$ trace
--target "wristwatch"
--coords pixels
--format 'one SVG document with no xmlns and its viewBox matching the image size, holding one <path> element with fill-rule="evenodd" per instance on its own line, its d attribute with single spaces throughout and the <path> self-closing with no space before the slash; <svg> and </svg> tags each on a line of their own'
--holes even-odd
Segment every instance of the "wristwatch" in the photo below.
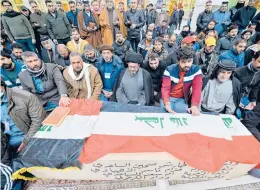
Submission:
<svg viewBox="0 0 260 190">
<path fill-rule="evenodd" d="M 61 97 L 68 97 L 68 95 L 66 94 L 61 94 Z"/>
</svg>

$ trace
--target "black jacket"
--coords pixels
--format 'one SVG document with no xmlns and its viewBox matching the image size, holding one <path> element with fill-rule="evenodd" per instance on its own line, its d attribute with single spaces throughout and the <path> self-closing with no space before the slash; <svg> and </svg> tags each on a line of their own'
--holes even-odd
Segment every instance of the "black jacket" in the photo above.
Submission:
<svg viewBox="0 0 260 190">
<path fill-rule="evenodd" d="M 138 10 L 133 11 L 131 8 L 130 10 L 126 11 L 124 18 L 124 23 L 127 28 L 128 38 L 136 38 L 140 37 L 140 31 L 142 27 L 143 27 L 145 23 L 144 14 L 142 11 Z M 130 28 L 131 24 L 131 23 L 136 25 L 137 26 L 133 29 Z M 127 22 L 130 21 L 130 24 Z"/>
<path fill-rule="evenodd" d="M 122 61 L 123 63 L 125 60 L 125 56 L 128 51 L 132 51 L 131 43 L 127 40 L 123 40 L 125 41 L 121 44 L 120 44 L 115 41 L 114 40 L 112 47 L 113 45 L 114 50 L 114 54 L 118 56 Z"/>
<path fill-rule="evenodd" d="M 143 77 L 144 87 L 146 102 L 145 106 L 153 105 L 154 103 L 154 95 L 153 84 L 151 76 L 147 70 L 143 69 Z M 116 93 L 117 89 L 118 89 L 122 79 L 127 69 L 124 69 L 120 74 L 114 86 L 113 93 L 112 98 L 111 96 L 111 101 L 116 102 L 117 102 Z M 140 69 L 142 69 L 141 67 Z"/>
<path fill-rule="evenodd" d="M 177 64 L 178 63 L 177 56 L 176 52 L 174 52 L 176 51 L 172 52 L 169 54 L 168 55 L 165 61 L 168 67 L 169 66 L 173 64 Z M 196 58 L 196 54 L 194 54 L 193 60 L 193 64 L 198 65 L 198 59 Z"/>
<path fill-rule="evenodd" d="M 179 20 L 179 13 L 176 9 L 175 11 L 173 11 L 170 17 L 170 21 L 169 26 L 173 25 L 177 25 Z"/>
<path fill-rule="evenodd" d="M 201 31 L 206 28 L 209 23 L 213 18 L 213 15 L 212 11 L 208 12 L 203 11 L 202 14 L 201 12 L 197 18 L 196 24 L 197 28 L 197 32 L 199 33 Z"/>
<path fill-rule="evenodd" d="M 235 71 L 234 76 L 241 82 L 242 88 L 242 96 L 248 96 L 250 101 L 252 102 L 256 102 L 258 94 L 258 92 L 260 88 L 260 71 L 256 72 L 252 71 L 251 67 L 250 69 L 250 63 L 249 65 L 239 68 Z"/>
<path fill-rule="evenodd" d="M 256 139 L 260 142 L 260 133 L 259 129 L 260 119 L 260 103 L 258 103 L 254 109 L 245 115 L 245 118 L 241 121 L 244 126 L 249 130 Z"/>
<path fill-rule="evenodd" d="M 260 32 L 260 11 L 253 19 L 253 21 L 257 22 L 257 24 L 256 31 L 259 32 Z"/>
<path fill-rule="evenodd" d="M 253 18 L 257 10 L 256 8 L 247 6 L 242 8 L 237 11 L 232 19 L 232 22 L 234 22 L 240 27 L 238 28 L 242 30 L 245 29 L 248 25 L 249 23 Z"/>
<path fill-rule="evenodd" d="M 162 81 L 162 77 L 164 72 L 166 68 L 166 63 L 163 61 L 159 61 L 159 65 L 156 70 L 153 70 L 150 66 L 148 62 L 149 61 L 145 61 L 142 67 L 149 72 L 152 78 L 154 91 L 159 92 L 161 92 Z"/>
<path fill-rule="evenodd" d="M 179 10 L 179 20 L 183 20 L 182 19 L 184 15 L 184 11 L 183 10 Z"/>
</svg>

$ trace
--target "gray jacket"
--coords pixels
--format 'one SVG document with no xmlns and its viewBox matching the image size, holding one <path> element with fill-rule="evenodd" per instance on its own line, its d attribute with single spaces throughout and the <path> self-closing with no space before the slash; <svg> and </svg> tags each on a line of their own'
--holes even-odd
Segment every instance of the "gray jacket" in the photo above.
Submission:
<svg viewBox="0 0 260 190">
<path fill-rule="evenodd" d="M 202 74 L 206 76 L 212 75 L 211 74 L 218 62 L 218 54 L 216 52 L 212 52 L 212 56 L 207 67 L 207 71 Z M 205 55 L 204 48 L 202 49 L 198 52 L 196 52 L 196 61 L 201 69 L 206 66 L 205 61 Z"/>
<path fill-rule="evenodd" d="M 5 14 L 2 17 L 3 27 L 4 25 L 5 32 L 11 41 L 23 39 L 31 39 L 29 38 L 35 39 L 35 35 L 32 27 L 30 23 L 26 17 L 21 14 L 13 17 L 4 16 Z"/>
<path fill-rule="evenodd" d="M 47 14 L 43 12 L 39 12 L 41 13 L 32 13 L 30 16 L 30 21 L 32 25 L 40 35 L 48 35 L 47 27 L 45 18 Z M 36 27 L 37 26 L 34 26 L 34 23 L 36 23 L 40 25 Z"/>
<path fill-rule="evenodd" d="M 54 64 L 49 63 L 45 63 L 46 70 L 44 74 L 43 79 L 44 93 L 38 93 L 36 90 L 32 77 L 28 71 L 29 70 L 26 70 L 20 73 L 19 76 L 20 81 L 24 90 L 26 90 L 36 95 L 42 105 L 45 105 L 49 100 L 58 104 L 58 103 L 60 99 L 60 95 L 65 94 L 67 94 L 67 90 L 65 81 L 62 74 L 61 73 L 60 69 Z"/>
<path fill-rule="evenodd" d="M 27 91 L 16 88 L 7 88 L 8 111 L 8 114 L 12 119 L 17 127 L 24 132 L 25 136 L 24 135 L 23 143 L 27 144 L 30 138 L 32 138 L 41 126 L 42 121 L 46 118 L 46 114 L 42 106 L 36 96 L 31 93 L 27 92 Z"/>
<path fill-rule="evenodd" d="M 128 38 L 136 38 L 140 37 L 140 31 L 143 26 L 144 26 L 145 22 L 144 15 L 142 11 L 138 10 L 132 11 L 132 9 L 131 9 L 127 11 L 124 17 L 124 23 L 127 28 Z M 136 25 L 137 26 L 133 29 L 130 28 L 131 24 L 128 23 L 129 20 L 131 23 Z"/>
<path fill-rule="evenodd" d="M 234 43 L 237 39 L 237 37 L 233 38 L 232 38 L 228 35 L 225 36 L 221 38 L 217 41 L 217 44 L 215 49 L 218 54 L 220 54 L 224 52 L 224 51 L 228 51 L 228 50 L 232 49 Z"/>
<path fill-rule="evenodd" d="M 208 13 L 204 11 L 202 13 L 201 12 L 197 18 L 196 27 L 197 25 L 197 31 L 198 33 L 204 29 L 206 28 L 209 23 L 213 18 L 213 14 L 212 11 L 208 12 Z"/>
<path fill-rule="evenodd" d="M 65 39 L 70 37 L 72 32 L 71 25 L 68 20 L 65 14 L 58 11 L 55 11 L 55 13 L 56 17 L 52 16 L 51 13 L 46 14 L 45 18 L 46 20 L 47 30 L 49 35 L 51 39 Z"/>
</svg>

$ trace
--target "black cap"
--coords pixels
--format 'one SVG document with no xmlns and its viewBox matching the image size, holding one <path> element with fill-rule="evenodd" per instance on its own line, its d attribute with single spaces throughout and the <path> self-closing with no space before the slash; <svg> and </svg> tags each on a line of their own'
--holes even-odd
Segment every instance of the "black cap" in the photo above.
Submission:
<svg viewBox="0 0 260 190">
<path fill-rule="evenodd" d="M 25 6 L 23 5 L 22 7 L 21 5 L 21 10 L 24 11 L 30 10 Z"/>
<path fill-rule="evenodd" d="M 41 42 L 46 41 L 50 39 L 48 36 L 45 36 L 40 39 Z"/>
<path fill-rule="evenodd" d="M 223 61 L 219 61 L 217 65 L 221 68 L 228 71 L 234 71 L 236 68 L 236 63 L 234 61 L 228 60 L 221 60 Z"/>
</svg>

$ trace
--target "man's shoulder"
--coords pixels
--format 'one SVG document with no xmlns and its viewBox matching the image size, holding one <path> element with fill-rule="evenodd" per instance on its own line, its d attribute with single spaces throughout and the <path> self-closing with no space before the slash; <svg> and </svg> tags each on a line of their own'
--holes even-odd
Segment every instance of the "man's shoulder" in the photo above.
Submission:
<svg viewBox="0 0 260 190">
<path fill-rule="evenodd" d="M 241 67 L 235 70 L 235 73 L 238 75 L 240 75 L 244 73 L 249 71 L 248 66 L 244 66 L 242 67 Z"/>
<path fill-rule="evenodd" d="M 10 98 L 14 101 L 18 100 L 17 101 L 19 104 L 21 101 L 25 101 L 35 95 L 33 95 L 33 94 L 25 90 L 17 88 L 8 88 L 7 92 L 9 97 L 10 94 L 11 96 Z M 15 99 L 14 96 L 19 98 L 20 99 Z"/>
</svg>

